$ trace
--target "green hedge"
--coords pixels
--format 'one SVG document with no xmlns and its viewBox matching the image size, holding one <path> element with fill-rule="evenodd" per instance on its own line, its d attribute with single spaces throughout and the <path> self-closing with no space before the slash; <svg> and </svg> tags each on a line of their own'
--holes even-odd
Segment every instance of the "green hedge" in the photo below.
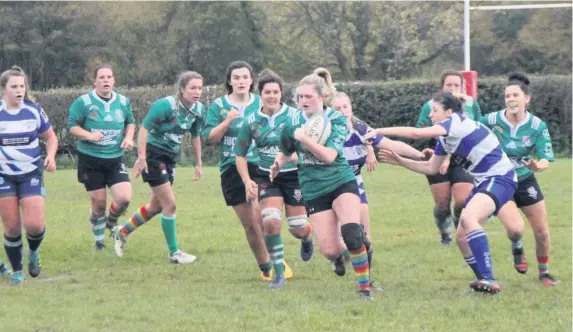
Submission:
<svg viewBox="0 0 573 332">
<path fill-rule="evenodd" d="M 374 126 L 414 125 L 421 107 L 438 89 L 436 82 L 426 80 L 411 82 L 356 83 L 345 83 L 337 84 L 337 90 L 346 92 L 352 100 L 356 116 Z M 571 119 L 572 107 L 572 76 L 545 76 L 531 78 L 532 97 L 530 111 L 547 123 L 552 137 L 555 151 L 562 155 L 570 156 L 572 149 L 571 143 L 572 137 Z M 73 146 L 73 139 L 66 130 L 68 108 L 75 98 L 88 90 L 77 90 L 63 89 L 34 93 L 37 99 L 47 112 L 60 139 L 61 152 Z M 156 100 L 174 92 L 173 87 L 158 86 L 123 89 L 117 91 L 127 96 L 131 100 L 137 123 L 140 123 L 152 103 Z M 504 108 L 504 88 L 505 80 L 501 78 L 481 78 L 478 85 L 478 101 L 484 114 Z M 205 87 L 202 102 L 208 107 L 212 100 L 225 92 L 221 86 Z M 218 156 L 218 150 L 216 146 L 205 146 L 204 151 L 204 163 L 216 164 Z M 192 155 L 189 138 L 187 136 L 182 153 L 182 163 L 189 163 Z M 292 85 L 288 85 L 283 93 L 288 103 L 292 94 Z M 131 152 L 127 158 L 133 159 L 136 152 Z"/>
</svg>

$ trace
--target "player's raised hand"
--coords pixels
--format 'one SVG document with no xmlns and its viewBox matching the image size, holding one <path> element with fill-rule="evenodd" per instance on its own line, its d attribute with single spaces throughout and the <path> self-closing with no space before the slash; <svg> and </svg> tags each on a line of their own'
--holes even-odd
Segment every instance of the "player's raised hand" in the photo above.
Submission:
<svg viewBox="0 0 573 332">
<path fill-rule="evenodd" d="M 422 152 L 424 154 L 425 158 L 429 159 L 430 158 L 433 156 L 434 152 L 435 151 L 429 148 L 425 148 Z"/>
<path fill-rule="evenodd" d="M 539 161 L 535 160 L 536 159 L 532 159 L 528 161 L 522 160 L 523 165 L 527 166 L 526 167 L 534 172 L 540 172 L 546 169 L 540 165 Z"/>
<path fill-rule="evenodd" d="M 293 133 L 295 139 L 300 142 L 306 138 L 306 132 L 304 128 L 303 127 L 299 127 L 294 131 L 294 135 Z"/>
<path fill-rule="evenodd" d="M 240 112 L 237 109 L 233 108 L 227 114 L 227 116 L 226 121 L 231 122 L 236 119 L 236 118 L 240 116 Z"/>
</svg>

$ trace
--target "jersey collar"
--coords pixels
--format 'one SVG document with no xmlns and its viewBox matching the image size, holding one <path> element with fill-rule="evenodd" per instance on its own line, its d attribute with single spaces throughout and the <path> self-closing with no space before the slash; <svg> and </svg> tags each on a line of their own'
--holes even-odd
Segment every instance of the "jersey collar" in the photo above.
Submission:
<svg viewBox="0 0 573 332">
<path fill-rule="evenodd" d="M 250 97 L 248 102 L 245 106 L 241 107 L 234 104 L 231 101 L 228 94 L 224 96 L 225 101 L 231 106 L 235 108 L 239 111 L 240 111 L 241 115 L 244 115 L 244 110 L 253 103 L 255 99 L 255 95 L 251 93 L 249 93 Z"/>
<path fill-rule="evenodd" d="M 500 117 L 503 122 L 510 128 L 512 138 L 513 137 L 515 137 L 520 127 L 524 125 L 529 122 L 531 116 L 529 112 L 527 110 L 524 118 L 521 122 L 514 126 L 505 116 L 506 109 L 505 109 L 501 111 Z"/>
<path fill-rule="evenodd" d="M 97 100 L 105 105 L 109 105 L 114 102 L 117 96 L 117 94 L 113 91 L 112 90 L 112 95 L 110 100 L 107 102 L 100 98 L 96 92 L 95 88 L 91 93 L 93 98 Z M 106 109 L 107 111 L 107 108 Z"/>
</svg>

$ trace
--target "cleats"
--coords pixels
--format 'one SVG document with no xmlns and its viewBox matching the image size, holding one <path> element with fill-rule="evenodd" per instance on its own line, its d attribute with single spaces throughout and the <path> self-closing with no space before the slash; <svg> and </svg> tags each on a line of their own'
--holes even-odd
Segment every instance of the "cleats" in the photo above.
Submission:
<svg viewBox="0 0 573 332">
<path fill-rule="evenodd" d="M 345 259 L 343 255 L 340 255 L 336 260 L 332 261 L 332 268 L 335 273 L 339 276 L 344 276 L 346 272 L 346 266 Z"/>
<path fill-rule="evenodd" d="M 523 274 L 527 273 L 528 268 L 528 264 L 525 256 L 523 252 L 523 249 L 515 249 L 512 251 L 514 262 L 514 266 L 517 272 L 521 274 Z"/>
<path fill-rule="evenodd" d="M 7 265 L 1 264 L 0 265 L 0 277 L 6 277 L 11 275 L 11 271 L 5 266 Z"/>
<path fill-rule="evenodd" d="M 307 240 L 302 240 L 301 243 L 300 255 L 302 260 L 305 261 L 309 261 L 311 258 L 313 254 L 314 250 L 314 246 L 312 238 L 311 238 Z"/>
<path fill-rule="evenodd" d="M 377 292 L 381 292 L 383 291 L 383 287 L 378 285 L 378 284 L 371 280 L 370 283 L 370 289 L 373 291 Z"/>
<path fill-rule="evenodd" d="M 101 251 L 105 249 L 105 245 L 104 242 L 98 241 L 96 241 L 94 246 L 94 250 L 97 251 Z"/>
<path fill-rule="evenodd" d="M 287 279 L 282 275 L 277 275 L 273 281 L 269 286 L 269 288 L 273 289 L 277 289 L 282 288 L 286 285 L 287 281 Z"/>
<path fill-rule="evenodd" d="M 260 279 L 263 281 L 272 281 L 273 279 L 273 269 L 266 271 L 261 271 L 260 275 Z"/>
<path fill-rule="evenodd" d="M 28 254 L 28 258 L 29 262 L 28 265 L 28 269 L 29 275 L 33 278 L 34 278 L 38 277 L 41 271 L 41 260 L 38 252 L 37 250 L 35 251 L 29 251 Z"/>
<path fill-rule="evenodd" d="M 112 230 L 112 236 L 114 239 L 114 248 L 115 252 L 118 257 L 122 257 L 123 255 L 123 249 L 127 241 L 127 237 L 122 234 L 120 230 L 121 230 L 121 226 L 115 226 Z"/>
<path fill-rule="evenodd" d="M 284 277 L 287 279 L 291 279 L 292 278 L 294 273 L 293 272 L 289 265 L 287 264 L 286 260 L 283 260 L 284 267 L 285 269 L 284 273 Z"/>
<path fill-rule="evenodd" d="M 449 246 L 451 244 L 452 240 L 451 234 L 449 233 L 442 233 L 441 236 L 441 244 L 444 246 Z"/>
<path fill-rule="evenodd" d="M 169 259 L 171 263 L 180 264 L 188 264 L 193 263 L 196 259 L 196 257 L 192 255 L 186 253 L 180 250 L 177 250 L 176 252 L 171 255 L 169 255 Z"/>
<path fill-rule="evenodd" d="M 557 285 L 559 281 L 549 273 L 541 273 L 539 276 L 539 282 L 545 285 L 546 286 L 555 286 Z"/>
<path fill-rule="evenodd" d="M 368 301 L 373 301 L 373 295 L 371 290 L 369 289 L 361 289 L 357 291 L 357 295 L 362 299 Z"/>
<path fill-rule="evenodd" d="M 13 286 L 19 286 L 23 284 L 25 280 L 25 279 L 24 275 L 22 271 L 17 271 L 12 274 L 10 279 L 9 279 L 8 283 Z"/>
<path fill-rule="evenodd" d="M 500 292 L 501 288 L 494 279 L 482 278 L 481 279 L 473 281 L 470 284 L 470 288 L 475 292 L 487 293 L 492 294 L 496 294 Z"/>
</svg>

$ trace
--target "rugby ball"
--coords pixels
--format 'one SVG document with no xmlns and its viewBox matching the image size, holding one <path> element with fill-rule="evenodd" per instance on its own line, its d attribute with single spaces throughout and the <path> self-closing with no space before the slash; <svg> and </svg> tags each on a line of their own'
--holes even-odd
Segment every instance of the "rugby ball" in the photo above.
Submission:
<svg viewBox="0 0 573 332">
<path fill-rule="evenodd" d="M 317 143 L 321 145 L 324 145 L 331 133 L 331 123 L 325 114 L 317 114 L 308 119 L 304 126 L 305 128 L 305 133 L 308 138 Z"/>
</svg>

